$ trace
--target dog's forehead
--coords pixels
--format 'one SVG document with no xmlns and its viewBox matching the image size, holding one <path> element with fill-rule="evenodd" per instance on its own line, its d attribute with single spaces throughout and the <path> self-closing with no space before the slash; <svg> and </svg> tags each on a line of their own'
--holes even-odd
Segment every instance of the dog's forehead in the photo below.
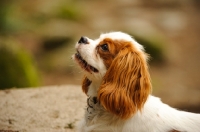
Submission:
<svg viewBox="0 0 200 132">
<path fill-rule="evenodd" d="M 111 33 L 107 33 L 101 34 L 99 39 L 98 40 L 98 41 L 102 41 L 103 39 L 108 38 L 115 40 L 121 40 L 130 42 L 139 50 L 140 50 L 144 51 L 144 47 L 140 44 L 133 38 L 129 35 L 125 33 L 121 32 L 109 32 Z"/>
<path fill-rule="evenodd" d="M 120 32 L 111 32 L 109 33 L 105 33 L 100 35 L 100 40 L 103 40 L 105 38 L 109 38 L 115 40 L 121 40 L 132 41 L 132 37 L 130 35 Z"/>
</svg>

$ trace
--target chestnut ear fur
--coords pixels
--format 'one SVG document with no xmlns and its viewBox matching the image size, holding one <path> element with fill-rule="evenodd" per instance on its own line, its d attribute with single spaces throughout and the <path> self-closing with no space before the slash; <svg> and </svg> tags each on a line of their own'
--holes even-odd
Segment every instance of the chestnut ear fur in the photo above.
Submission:
<svg viewBox="0 0 200 132">
<path fill-rule="evenodd" d="M 98 94 L 98 99 L 103 107 L 107 110 L 115 115 L 121 117 L 119 118 L 125 119 L 130 118 L 137 110 L 141 110 L 148 97 L 151 91 L 151 84 L 150 77 L 146 60 L 146 56 L 145 53 L 140 51 L 134 50 L 132 46 L 128 47 L 126 47 L 120 50 L 120 51 L 113 61 L 108 69 L 106 74 L 103 79 L 103 81 L 99 89 Z"/>
<path fill-rule="evenodd" d="M 85 94 L 87 94 L 89 86 L 92 82 L 85 76 L 84 77 L 82 83 L 82 89 Z"/>
</svg>

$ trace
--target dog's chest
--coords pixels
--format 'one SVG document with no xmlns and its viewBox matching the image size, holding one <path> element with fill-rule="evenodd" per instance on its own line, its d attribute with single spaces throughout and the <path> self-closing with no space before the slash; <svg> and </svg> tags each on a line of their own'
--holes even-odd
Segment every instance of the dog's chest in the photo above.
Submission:
<svg viewBox="0 0 200 132">
<path fill-rule="evenodd" d="M 91 126 L 97 131 L 112 131 L 116 129 L 117 130 L 121 130 L 123 126 L 124 122 L 120 119 L 118 118 L 120 117 L 115 116 L 109 112 L 104 109 L 100 104 L 96 97 L 88 97 L 87 102 L 87 107 L 85 115 L 86 124 L 88 127 Z M 109 123 L 109 127 L 108 125 Z"/>
<path fill-rule="evenodd" d="M 113 115 L 104 109 L 101 105 L 97 99 L 97 97 L 88 97 L 87 102 L 87 106 L 85 116 L 85 120 L 86 118 L 87 123 L 91 124 L 95 124 L 100 122 L 103 121 L 103 122 L 108 121 L 112 118 L 113 118 Z"/>
<path fill-rule="evenodd" d="M 103 108 L 102 107 L 99 102 L 98 103 L 97 97 L 88 97 L 87 100 L 87 106 L 85 116 L 86 120 L 89 124 L 89 122 L 94 122 L 95 117 L 96 118 L 99 118 L 100 117 L 102 112 L 104 112 Z"/>
</svg>

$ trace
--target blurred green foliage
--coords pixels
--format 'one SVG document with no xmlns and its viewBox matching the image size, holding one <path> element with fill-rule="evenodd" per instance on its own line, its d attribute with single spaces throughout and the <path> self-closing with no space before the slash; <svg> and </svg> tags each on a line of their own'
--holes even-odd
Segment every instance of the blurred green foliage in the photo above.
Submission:
<svg viewBox="0 0 200 132">
<path fill-rule="evenodd" d="M 80 12 L 75 5 L 67 4 L 69 5 L 64 5 L 63 7 L 63 5 L 58 8 L 57 10 L 57 14 L 56 14 L 59 18 L 73 20 L 79 20 L 80 19 L 82 15 L 81 16 Z"/>
<path fill-rule="evenodd" d="M 100 32 L 105 29 L 101 27 L 96 28 L 95 24 L 89 21 L 91 17 L 96 13 L 92 9 L 96 9 L 100 4 L 91 3 L 87 4 L 85 1 L 75 0 L 66 0 L 50 1 L 46 0 L 30 1 L 20 0 L 16 1 L 12 0 L 0 0 L 0 39 L 4 40 L 0 42 L 0 88 L 21 87 L 30 87 L 37 86 L 39 82 L 37 70 L 31 57 L 24 49 L 20 48 L 18 43 L 11 41 L 7 42 L 5 38 L 11 37 L 15 40 L 19 40 L 28 50 L 30 50 L 36 60 L 42 75 L 45 86 L 50 84 L 45 84 L 46 78 L 50 78 L 50 82 L 52 81 L 49 75 L 65 75 L 65 77 L 75 75 L 80 76 L 75 72 L 73 72 L 75 67 L 72 63 L 71 56 L 74 52 L 75 38 L 76 40 L 82 35 L 88 35 L 89 38 L 92 32 L 96 31 Z M 159 63 L 164 61 L 164 53 L 162 45 L 162 41 L 160 41 L 158 36 L 154 37 L 149 37 L 138 35 L 133 35 L 140 44 L 144 45 L 145 49 L 151 56 L 151 62 Z M 127 30 L 134 34 L 133 29 L 119 29 L 123 31 Z M 91 14 L 85 9 L 90 9 L 91 7 Z M 119 14 L 111 14 L 114 17 Z M 105 20 L 99 21 L 100 24 Z"/>
<path fill-rule="evenodd" d="M 5 1 L 1 1 L 0 4 L 0 29 L 1 33 L 3 31 L 5 31 L 7 26 L 6 25 L 6 20 L 8 8 L 7 10 L 8 6 L 8 5 Z"/>
<path fill-rule="evenodd" d="M 21 14 L 22 10 L 21 12 L 18 4 L 16 4 L 13 0 L 7 1 L 4 0 L 0 1 L 0 33 L 3 34 L 14 33 L 21 30 L 26 28 L 26 22 L 27 21 L 23 20 L 23 14 Z"/>
<path fill-rule="evenodd" d="M 30 1 L 20 0 L 16 1 L 12 0 L 7 1 L 5 0 L 1 0 L 0 3 L 0 89 L 10 88 L 15 87 L 31 87 L 38 86 L 40 83 L 38 76 L 38 71 L 35 66 L 33 60 L 30 55 L 26 50 L 19 46 L 23 45 L 27 48 L 33 47 L 37 47 L 32 53 L 34 54 L 40 70 L 42 75 L 46 73 L 45 72 L 49 73 L 49 68 L 51 71 L 64 73 L 62 71 L 71 72 L 71 67 L 69 64 L 70 57 L 72 53 L 68 50 L 69 45 L 74 44 L 72 41 L 73 37 L 65 34 L 68 30 L 69 25 L 62 27 L 66 23 L 76 22 L 81 21 L 82 15 L 78 7 L 77 1 L 69 0 L 65 1 L 61 0 L 57 1 L 51 1 L 51 2 L 39 0 L 40 1 Z M 18 44 L 15 40 L 19 40 L 23 43 L 22 45 Z M 13 39 L 8 41 L 8 37 L 14 38 L 14 42 Z M 61 26 L 56 23 L 61 22 Z M 61 35 L 60 31 L 64 31 Z"/>
<path fill-rule="evenodd" d="M 7 1 L 5 0 L 1 0 L 0 3 L 0 34 L 9 34 L 18 33 L 22 31 L 35 31 L 35 29 L 40 28 L 51 21 L 52 20 L 59 20 L 63 19 L 71 21 L 80 21 L 82 17 L 83 14 L 78 10 L 78 5 L 73 1 L 68 0 L 66 1 L 60 1 L 59 5 L 55 4 L 59 2 L 50 2 L 47 4 L 43 4 L 42 1 L 31 2 L 27 2 L 23 0 L 18 0 L 17 2 L 12 0 Z M 36 7 L 40 6 L 40 8 Z"/>
<path fill-rule="evenodd" d="M 39 85 L 39 78 L 37 70 L 35 67 L 34 63 L 30 55 L 22 48 L 17 43 L 9 41 L 10 42 L 0 42 L 0 89 L 3 89 L 17 87 L 34 87 Z"/>
<path fill-rule="evenodd" d="M 138 42 L 144 46 L 145 50 L 150 56 L 150 62 L 156 63 L 160 63 L 164 62 L 164 57 L 165 59 L 164 54 L 163 47 L 161 46 L 163 46 L 162 42 L 158 40 L 158 37 L 147 38 L 143 37 L 135 36 L 135 38 L 137 41 Z"/>
<path fill-rule="evenodd" d="M 154 63 L 155 65 L 155 63 L 160 64 L 164 62 L 165 62 L 164 48 L 164 44 L 165 44 L 162 36 L 156 33 L 153 33 L 150 35 L 145 36 L 137 34 L 138 33 L 128 32 L 130 35 L 134 37 L 134 38 L 139 44 L 143 45 L 143 46 L 145 50 L 150 56 L 150 63 Z"/>
</svg>

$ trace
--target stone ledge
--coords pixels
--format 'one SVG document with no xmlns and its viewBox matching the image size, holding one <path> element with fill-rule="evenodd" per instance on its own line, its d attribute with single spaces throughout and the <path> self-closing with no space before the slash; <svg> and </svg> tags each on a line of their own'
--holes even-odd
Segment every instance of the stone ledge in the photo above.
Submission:
<svg viewBox="0 0 200 132">
<path fill-rule="evenodd" d="M 4 90 L 0 91 L 0 131 L 4 131 L 27 132 L 53 132 L 57 131 L 62 132 L 71 132 L 75 131 L 74 128 L 75 123 L 83 117 L 84 112 L 84 108 L 86 104 L 86 97 L 81 90 L 81 87 L 76 85 L 65 85 L 61 86 L 53 86 L 37 88 L 19 89 Z"/>
</svg>

